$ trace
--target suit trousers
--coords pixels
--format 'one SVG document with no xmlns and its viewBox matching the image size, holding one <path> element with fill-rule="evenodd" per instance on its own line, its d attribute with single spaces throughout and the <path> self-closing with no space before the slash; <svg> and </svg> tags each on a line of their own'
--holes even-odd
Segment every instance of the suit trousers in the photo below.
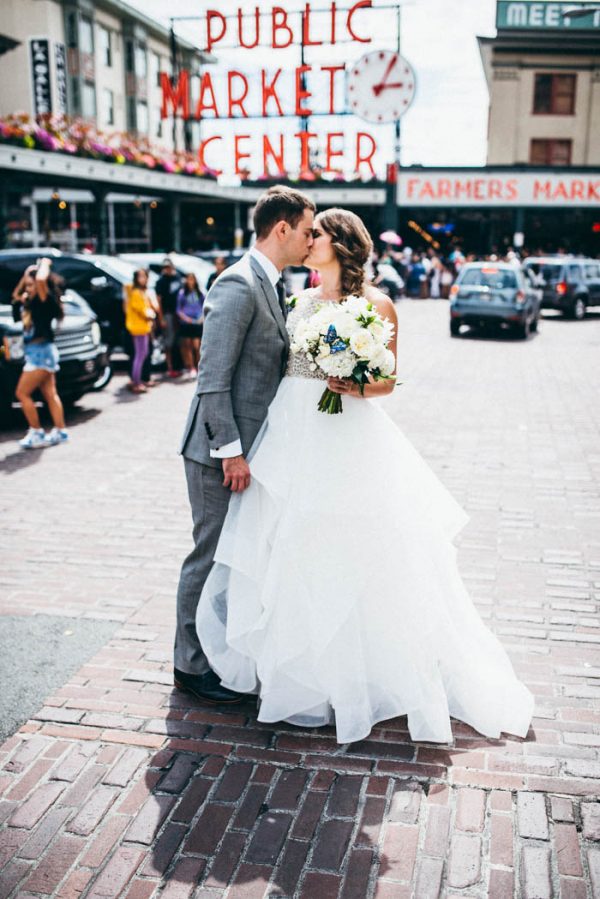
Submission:
<svg viewBox="0 0 600 899">
<path fill-rule="evenodd" d="M 231 494 L 229 489 L 223 486 L 223 471 L 219 468 L 215 468 L 184 458 L 185 471 L 193 521 L 193 535 L 194 547 L 183 563 L 177 593 L 177 620 L 174 656 L 174 667 L 186 673 L 200 675 L 211 669 L 198 639 L 195 623 L 197 607 L 203 587 L 212 566 L 216 549 L 227 511 Z"/>
</svg>

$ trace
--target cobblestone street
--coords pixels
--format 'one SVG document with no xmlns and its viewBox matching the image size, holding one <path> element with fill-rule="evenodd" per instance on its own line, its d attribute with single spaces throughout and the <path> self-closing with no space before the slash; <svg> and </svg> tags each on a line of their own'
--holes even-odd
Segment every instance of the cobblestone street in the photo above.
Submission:
<svg viewBox="0 0 600 899">
<path fill-rule="evenodd" d="M 439 896 L 600 899 L 600 511 L 600 314 L 576 323 L 547 315 L 527 343 L 502 336 L 450 339 L 445 301 L 403 301 L 399 306 L 399 387 L 384 406 L 471 516 L 458 541 L 460 568 L 480 612 L 508 649 L 518 674 L 536 695 L 536 713 L 527 738 L 486 739 L 455 722 L 453 745 L 415 744 L 408 736 L 405 717 L 382 723 L 362 742 L 338 747 L 332 731 L 257 724 L 254 702 L 226 711 L 203 706 L 171 687 L 176 578 L 190 543 L 191 522 L 178 443 L 194 385 L 169 382 L 138 398 L 125 391 L 126 376 L 118 372 L 105 392 L 86 396 L 70 415 L 71 443 L 31 453 L 17 450 L 18 430 L 0 432 L 1 538 L 0 613 L 5 616 L 41 615 L 84 620 L 115 624 L 110 640 L 87 660 L 0 749 L 0 897 L 84 899 L 260 899 L 267 896 L 306 899 L 434 899 Z M 28 646 L 22 646 L 22 665 L 29 664 Z"/>
</svg>

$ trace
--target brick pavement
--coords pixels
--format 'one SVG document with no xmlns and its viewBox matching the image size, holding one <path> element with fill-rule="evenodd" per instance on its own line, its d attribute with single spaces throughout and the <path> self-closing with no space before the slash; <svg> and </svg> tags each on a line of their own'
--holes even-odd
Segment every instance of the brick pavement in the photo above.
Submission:
<svg viewBox="0 0 600 899">
<path fill-rule="evenodd" d="M 503 340 L 451 340 L 447 334 L 447 306 L 440 302 L 404 302 L 400 307 L 400 387 L 387 408 L 472 517 L 459 542 L 459 564 L 481 613 L 507 646 L 519 674 L 536 694 L 536 714 L 527 739 L 484 740 L 466 726 L 455 723 L 452 746 L 411 743 L 403 718 L 381 724 L 361 743 L 339 747 L 329 731 L 257 724 L 253 703 L 227 711 L 211 710 L 172 690 L 170 673 L 175 589 L 179 564 L 189 544 L 189 520 L 181 464 L 174 451 L 193 386 L 166 384 L 141 399 L 127 395 L 118 376 L 105 394 L 85 398 L 72 423 L 73 444 L 28 455 L 15 453 L 12 434 L 0 438 L 3 521 L 0 614 L 54 614 L 121 622 L 113 638 L 0 749 L 0 896 L 107 899 L 299 897 L 303 899 L 395 899 L 449 896 L 538 899 L 600 897 L 600 685 L 598 600 L 600 596 L 598 359 L 600 316 L 581 323 L 547 320 L 529 344 Z"/>
</svg>

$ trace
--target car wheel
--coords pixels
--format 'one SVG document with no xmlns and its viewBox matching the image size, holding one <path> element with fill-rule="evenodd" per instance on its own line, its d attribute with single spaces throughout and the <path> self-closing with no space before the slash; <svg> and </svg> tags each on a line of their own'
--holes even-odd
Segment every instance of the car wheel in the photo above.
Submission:
<svg viewBox="0 0 600 899">
<path fill-rule="evenodd" d="M 530 330 L 533 334 L 534 333 L 538 331 L 539 318 L 537 315 L 532 321 L 530 325 Z"/>
<path fill-rule="evenodd" d="M 580 297 L 576 297 L 571 308 L 570 312 L 569 317 L 575 320 L 580 321 L 584 319 L 586 314 L 586 308 L 585 301 Z"/>
<path fill-rule="evenodd" d="M 517 326 L 516 331 L 517 337 L 524 340 L 528 339 L 530 332 L 530 322 L 526 319 L 523 323 Z"/>
<path fill-rule="evenodd" d="M 460 334 L 460 322 L 454 320 L 450 322 L 450 333 L 452 337 L 458 337 Z"/>
<path fill-rule="evenodd" d="M 100 391 L 106 387 L 110 381 L 113 373 L 111 365 L 107 364 L 103 369 L 102 373 L 93 385 L 92 390 L 94 392 Z"/>
</svg>

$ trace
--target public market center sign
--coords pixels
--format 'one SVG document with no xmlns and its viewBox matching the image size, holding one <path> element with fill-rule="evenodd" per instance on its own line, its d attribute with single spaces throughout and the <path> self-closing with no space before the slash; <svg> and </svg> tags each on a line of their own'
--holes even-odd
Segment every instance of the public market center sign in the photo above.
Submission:
<svg viewBox="0 0 600 899">
<path fill-rule="evenodd" d="M 172 115 L 188 120 L 237 120 L 241 129 L 231 136 L 215 134 L 200 140 L 197 150 L 200 163 L 220 174 L 244 175 L 249 167 L 267 177 L 286 175 L 292 154 L 300 160 L 300 174 L 311 169 L 311 159 L 318 150 L 324 175 L 337 176 L 350 169 L 359 176 L 376 177 L 373 161 L 379 147 L 371 129 L 365 127 L 348 139 L 341 129 L 320 134 L 306 127 L 312 115 L 335 116 L 349 114 L 376 125 L 397 121 L 411 104 L 415 89 L 415 76 L 410 64 L 396 51 L 368 49 L 373 39 L 366 26 L 373 18 L 372 0 L 360 0 L 348 8 L 339 8 L 336 2 L 314 11 L 308 1 L 302 9 L 291 12 L 278 5 L 269 10 L 239 7 L 226 15 L 210 8 L 202 16 L 206 50 L 219 52 L 219 47 L 249 51 L 258 59 L 276 60 L 277 53 L 292 46 L 313 47 L 334 47 L 340 43 L 355 45 L 363 55 L 347 67 L 343 64 L 299 65 L 293 71 L 265 67 L 251 73 L 232 68 L 220 79 L 207 69 L 197 76 L 184 69 L 173 79 L 161 72 L 162 118 Z M 261 134 L 257 159 L 253 154 L 251 135 L 243 130 L 244 121 L 252 118 L 279 119 L 299 117 L 303 125 L 296 133 Z M 193 78 L 199 81 L 191 91 Z"/>
</svg>

